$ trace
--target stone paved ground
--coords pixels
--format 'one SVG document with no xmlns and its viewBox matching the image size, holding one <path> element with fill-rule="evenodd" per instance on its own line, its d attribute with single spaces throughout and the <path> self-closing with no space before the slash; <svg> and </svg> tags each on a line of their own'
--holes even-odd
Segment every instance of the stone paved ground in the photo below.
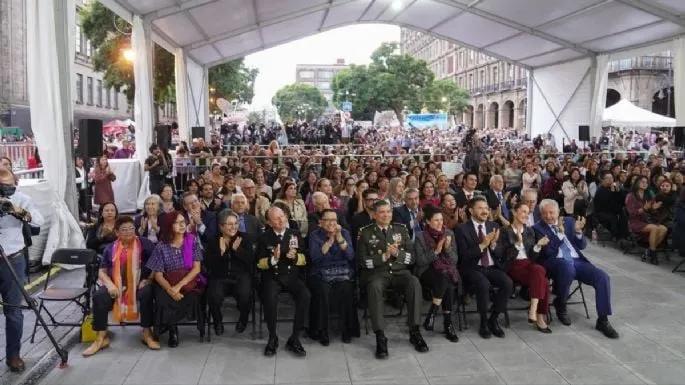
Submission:
<svg viewBox="0 0 685 385">
<path fill-rule="evenodd" d="M 408 343 L 403 320 L 394 320 L 389 331 L 390 359 L 383 361 L 373 359 L 374 335 L 365 336 L 349 345 L 343 345 L 336 336 L 330 346 L 325 348 L 307 339 L 302 340 L 309 356 L 305 359 L 294 358 L 282 348 L 288 335 L 289 324 L 279 325 L 281 348 L 275 358 L 262 357 L 264 340 L 253 340 L 250 334 L 235 336 L 230 325 L 225 336 L 213 338 L 211 344 L 197 341 L 197 332 L 191 327 L 181 328 L 181 346 L 176 349 L 164 348 L 159 352 L 148 351 L 138 341 L 138 328 L 114 328 L 112 347 L 86 360 L 79 355 L 86 345 L 78 345 L 71 351 L 70 368 L 53 369 L 40 384 L 253 384 L 536 384 L 685 384 L 685 273 L 670 273 L 673 262 L 654 266 L 639 261 L 636 257 L 624 255 L 609 247 L 590 246 L 588 252 L 594 262 L 604 268 L 612 278 L 614 312 L 613 323 L 622 336 L 619 340 L 608 340 L 594 330 L 594 291 L 589 287 L 585 290 L 592 319 L 585 319 L 581 305 L 570 306 L 574 324 L 568 328 L 557 322 L 552 323 L 553 335 L 543 335 L 529 328 L 523 311 L 510 312 L 512 324 L 505 339 L 482 340 L 474 327 L 460 333 L 460 342 L 452 345 L 439 334 L 423 333 L 432 350 L 425 354 L 417 354 Z M 470 314 L 471 326 L 476 320 L 475 315 Z M 229 308 L 233 308 L 233 300 L 227 300 Z M 36 356 L 29 350 L 30 360 Z"/>
</svg>

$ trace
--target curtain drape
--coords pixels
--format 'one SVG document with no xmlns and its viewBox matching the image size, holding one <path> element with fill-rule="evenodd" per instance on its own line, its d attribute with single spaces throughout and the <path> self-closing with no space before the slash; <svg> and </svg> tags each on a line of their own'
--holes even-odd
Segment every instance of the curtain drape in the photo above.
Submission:
<svg viewBox="0 0 685 385">
<path fill-rule="evenodd" d="M 591 137 L 600 137 L 601 133 L 603 116 L 606 104 L 607 86 L 608 85 L 609 59 L 608 55 L 597 55 L 595 62 L 593 88 L 593 94 L 590 119 L 590 133 Z"/>
<path fill-rule="evenodd" d="M 152 80 L 153 68 L 152 63 L 153 43 L 151 39 L 151 25 L 140 16 L 136 14 L 133 18 L 132 41 L 132 47 L 135 54 L 134 69 L 135 88 L 134 103 L 136 155 L 142 168 L 149 151 L 148 149 L 152 142 L 152 132 L 154 128 L 155 121 L 153 97 L 153 84 Z M 142 172 L 143 176 L 138 196 L 138 208 L 142 210 L 145 197 L 149 195 L 148 172 Z"/>
<path fill-rule="evenodd" d="M 685 126 L 685 38 L 679 38 L 674 40 L 673 45 L 673 68 L 674 94 L 675 114 L 677 126 Z"/>
</svg>

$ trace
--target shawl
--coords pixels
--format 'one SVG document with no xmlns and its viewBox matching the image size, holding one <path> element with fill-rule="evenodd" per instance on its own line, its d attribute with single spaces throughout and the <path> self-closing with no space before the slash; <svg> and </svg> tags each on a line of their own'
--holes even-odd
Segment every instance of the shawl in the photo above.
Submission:
<svg viewBox="0 0 685 385">
<path fill-rule="evenodd" d="M 139 238 L 135 236 L 132 249 L 127 253 L 124 247 L 118 239 L 114 242 L 113 247 L 112 273 L 113 283 L 121 290 L 121 295 L 114 301 L 113 308 L 112 317 L 115 322 L 121 323 L 125 321 L 131 322 L 137 320 L 139 316 L 137 301 L 137 289 L 140 281 L 142 245 Z M 126 272 L 124 277 L 122 277 L 122 265 L 125 266 Z"/>
<path fill-rule="evenodd" d="M 432 263 L 433 268 L 439 273 L 448 275 L 453 283 L 458 282 L 456 267 L 455 263 L 450 258 L 446 251 L 451 245 L 444 245 L 442 251 Z M 445 228 L 438 231 L 427 225 L 422 233 L 427 245 L 430 249 L 435 250 L 436 246 L 445 236 Z"/>
</svg>

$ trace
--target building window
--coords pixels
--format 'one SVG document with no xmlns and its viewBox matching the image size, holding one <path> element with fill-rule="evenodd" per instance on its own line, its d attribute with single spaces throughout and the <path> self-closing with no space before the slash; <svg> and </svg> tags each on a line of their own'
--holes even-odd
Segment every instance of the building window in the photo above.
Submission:
<svg viewBox="0 0 685 385">
<path fill-rule="evenodd" d="M 481 87 L 485 86 L 485 72 L 486 71 L 482 70 L 480 72 L 479 86 Z"/>
<path fill-rule="evenodd" d="M 102 84 L 102 80 L 98 80 L 97 83 L 97 105 L 98 107 L 102 107 L 103 99 L 103 93 Z"/>
<path fill-rule="evenodd" d="M 86 91 L 87 93 L 87 104 L 89 105 L 93 105 L 93 78 L 91 77 L 87 77 Z"/>
<path fill-rule="evenodd" d="M 82 104 L 83 102 L 83 75 L 77 73 L 76 80 L 76 103 L 78 104 Z"/>
<path fill-rule="evenodd" d="M 81 27 L 80 25 L 76 25 L 76 33 L 75 48 L 75 52 L 78 54 L 82 53 L 82 38 Z"/>
<path fill-rule="evenodd" d="M 113 95 L 114 109 L 117 110 L 119 109 L 119 99 L 120 95 L 118 91 L 114 90 L 113 91 Z"/>
<path fill-rule="evenodd" d="M 509 63 L 507 63 L 507 71 L 509 79 L 513 79 L 514 75 L 514 72 L 513 65 Z"/>
<path fill-rule="evenodd" d="M 473 75 L 471 72 L 468 76 L 468 89 L 471 90 L 473 89 Z"/>
<path fill-rule="evenodd" d="M 319 83 L 318 85 L 321 90 L 329 90 L 330 88 L 330 84 L 328 83 Z"/>
<path fill-rule="evenodd" d="M 497 67 L 493 67 L 492 72 L 492 84 L 498 84 L 499 79 L 498 78 L 498 69 Z"/>
<path fill-rule="evenodd" d="M 330 71 L 320 71 L 319 74 L 319 78 L 322 79 L 328 80 L 332 79 L 333 75 L 334 74 Z"/>
<path fill-rule="evenodd" d="M 314 78 L 314 72 L 312 71 L 300 71 L 299 74 L 301 79 L 310 79 Z"/>
<path fill-rule="evenodd" d="M 447 59 L 447 72 L 451 74 L 452 73 L 454 72 L 454 58 L 451 54 Z"/>
<path fill-rule="evenodd" d="M 86 49 L 86 56 L 91 57 L 92 53 L 92 46 L 89 39 L 85 41 Z"/>
<path fill-rule="evenodd" d="M 111 89 L 107 89 L 105 95 L 105 100 L 106 102 L 105 107 L 109 109 L 110 107 L 111 109 Z"/>
</svg>

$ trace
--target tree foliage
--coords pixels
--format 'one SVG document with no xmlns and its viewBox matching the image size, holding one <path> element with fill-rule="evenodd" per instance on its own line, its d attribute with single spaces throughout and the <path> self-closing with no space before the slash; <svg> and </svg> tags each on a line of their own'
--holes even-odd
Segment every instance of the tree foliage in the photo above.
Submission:
<svg viewBox="0 0 685 385">
<path fill-rule="evenodd" d="M 311 120 L 320 117 L 326 109 L 328 103 L 324 96 L 318 88 L 308 84 L 294 83 L 296 84 L 287 85 L 278 90 L 272 99 L 272 104 L 276 107 L 281 118 L 286 122 L 290 122 L 298 118 L 298 115 L 306 120 Z"/>
<path fill-rule="evenodd" d="M 247 118 L 247 122 L 250 124 L 260 125 L 265 123 L 264 120 L 264 112 L 252 111 L 248 114 Z"/>
<path fill-rule="evenodd" d="M 462 111 L 467 106 L 468 92 L 460 88 L 451 80 L 434 81 L 434 76 L 424 61 L 398 52 L 397 43 L 383 43 L 371 56 L 372 63 L 367 66 L 359 66 L 353 65 L 348 69 L 339 72 L 332 81 L 331 87 L 334 93 L 333 102 L 340 107 L 345 100 L 353 103 L 352 117 L 356 120 L 373 120 L 374 111 L 393 110 L 401 121 L 403 111 L 421 112 L 423 108 L 433 111 L 448 110 L 453 114 Z"/>
<path fill-rule="evenodd" d="M 124 50 L 132 48 L 131 41 L 132 26 L 96 0 L 90 5 L 82 8 L 80 16 L 82 30 L 93 46 L 93 51 L 91 58 L 94 70 L 103 73 L 103 83 L 106 88 L 112 87 L 119 92 L 123 91 L 130 105 L 133 101 L 135 90 L 133 64 L 123 57 Z M 254 95 L 254 83 L 259 70 L 246 68 L 241 58 L 233 61 L 210 68 L 209 73 L 210 82 L 217 91 L 219 96 L 231 100 L 237 99 L 242 102 L 250 103 Z M 157 103 L 175 102 L 175 60 L 174 55 L 155 43 L 154 48 L 154 98 Z"/>
<path fill-rule="evenodd" d="M 244 64 L 243 58 L 235 60 L 209 68 L 208 74 L 210 87 L 215 89 L 216 96 L 221 97 L 229 101 L 237 100 L 242 103 L 251 103 L 254 96 L 254 83 L 259 73 L 258 69 L 247 68 Z"/>
</svg>

